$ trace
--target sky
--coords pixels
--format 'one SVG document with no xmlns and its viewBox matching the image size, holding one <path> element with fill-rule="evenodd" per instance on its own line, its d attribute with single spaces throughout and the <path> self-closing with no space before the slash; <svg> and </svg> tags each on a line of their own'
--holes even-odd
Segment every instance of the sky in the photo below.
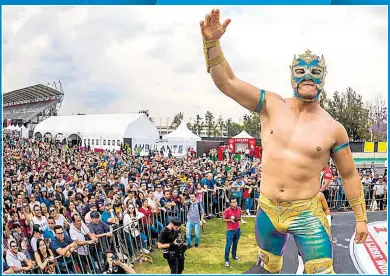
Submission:
<svg viewBox="0 0 390 276">
<path fill-rule="evenodd" d="M 300 54 L 310 48 L 315 55 L 324 55 L 328 72 L 325 83 L 325 88 L 328 94 L 345 91 L 347 87 L 351 87 L 368 101 L 379 93 L 387 97 L 388 85 L 388 54 L 387 7 L 351 6 L 135 6 L 60 6 L 56 7 L 22 6 L 3 6 L 3 93 L 31 85 L 61 80 L 65 94 L 59 115 L 82 113 L 130 113 L 147 108 L 156 122 L 171 120 L 176 113 L 183 112 L 186 120 L 194 120 L 197 113 L 204 114 L 208 109 L 217 116 L 230 117 L 238 121 L 247 111 L 216 88 L 205 66 L 199 23 L 212 8 L 220 8 L 222 20 L 230 17 L 232 21 L 222 39 L 221 43 L 225 56 L 237 77 L 260 88 L 275 92 L 284 97 L 292 97 L 289 66 L 295 54 Z"/>
</svg>

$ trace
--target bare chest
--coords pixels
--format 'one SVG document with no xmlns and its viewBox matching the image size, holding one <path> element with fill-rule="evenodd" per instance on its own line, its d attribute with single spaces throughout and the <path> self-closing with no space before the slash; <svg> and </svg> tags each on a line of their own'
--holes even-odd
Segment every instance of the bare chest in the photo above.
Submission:
<svg viewBox="0 0 390 276">
<path fill-rule="evenodd" d="M 320 158 L 330 154 L 329 153 L 334 141 L 332 133 L 332 127 L 323 120 L 315 117 L 295 117 L 290 114 L 285 114 L 281 113 L 266 121 L 262 126 L 262 136 L 265 149 L 268 146 L 273 148 L 277 147 L 278 149 L 286 151 L 296 155 L 304 155 L 311 158 Z"/>
</svg>

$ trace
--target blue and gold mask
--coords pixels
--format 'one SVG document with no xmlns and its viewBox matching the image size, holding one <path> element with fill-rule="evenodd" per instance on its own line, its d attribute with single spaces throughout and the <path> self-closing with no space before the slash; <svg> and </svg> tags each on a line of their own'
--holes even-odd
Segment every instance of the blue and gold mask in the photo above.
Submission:
<svg viewBox="0 0 390 276">
<path fill-rule="evenodd" d="M 326 68 L 325 61 L 323 55 L 321 58 L 312 54 L 310 50 L 306 50 L 304 54 L 300 55 L 297 59 L 294 54 L 294 59 L 292 65 L 290 66 L 291 72 L 291 81 L 294 92 L 294 96 L 300 100 L 308 102 L 313 102 L 318 100 L 321 92 L 322 92 L 324 85 L 326 73 Z M 303 99 L 298 93 L 298 85 L 304 80 L 312 80 L 317 86 L 318 91 L 315 97 L 311 99 Z"/>
</svg>

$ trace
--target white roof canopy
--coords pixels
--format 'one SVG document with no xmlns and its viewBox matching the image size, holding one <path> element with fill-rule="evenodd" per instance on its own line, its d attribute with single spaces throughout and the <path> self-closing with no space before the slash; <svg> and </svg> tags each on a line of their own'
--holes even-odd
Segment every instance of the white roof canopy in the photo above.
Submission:
<svg viewBox="0 0 390 276">
<path fill-rule="evenodd" d="M 182 121 L 178 128 L 172 132 L 168 134 L 163 137 L 164 139 L 173 140 L 178 140 L 197 141 L 201 141 L 201 138 L 188 129 L 187 124 L 183 119 Z"/>
<path fill-rule="evenodd" d="M 107 138 L 127 138 L 150 139 L 158 139 L 159 135 L 158 131 L 154 124 L 147 118 L 145 114 L 96 114 L 92 115 L 82 115 L 60 116 L 52 116 L 37 125 L 34 130 L 34 134 L 39 132 L 42 136 L 49 132 L 54 138 L 57 134 L 61 134 L 67 137 L 72 134 L 76 134 L 82 137 L 96 137 L 101 136 Z"/>
<path fill-rule="evenodd" d="M 248 139 L 253 138 L 255 137 L 250 136 L 244 129 L 242 132 L 232 138 L 244 139 Z"/>
</svg>

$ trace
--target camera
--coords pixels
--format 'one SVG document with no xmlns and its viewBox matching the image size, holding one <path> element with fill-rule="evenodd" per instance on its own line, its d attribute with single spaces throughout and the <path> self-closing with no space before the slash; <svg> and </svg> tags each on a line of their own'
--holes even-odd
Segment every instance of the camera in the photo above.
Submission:
<svg viewBox="0 0 390 276">
<path fill-rule="evenodd" d="M 231 216 L 232 221 L 235 223 L 236 221 L 236 217 L 235 216 Z"/>
<path fill-rule="evenodd" d="M 181 235 L 181 233 L 178 233 L 178 235 L 176 239 L 176 243 L 178 243 L 180 245 L 184 243 L 184 241 Z"/>
</svg>

